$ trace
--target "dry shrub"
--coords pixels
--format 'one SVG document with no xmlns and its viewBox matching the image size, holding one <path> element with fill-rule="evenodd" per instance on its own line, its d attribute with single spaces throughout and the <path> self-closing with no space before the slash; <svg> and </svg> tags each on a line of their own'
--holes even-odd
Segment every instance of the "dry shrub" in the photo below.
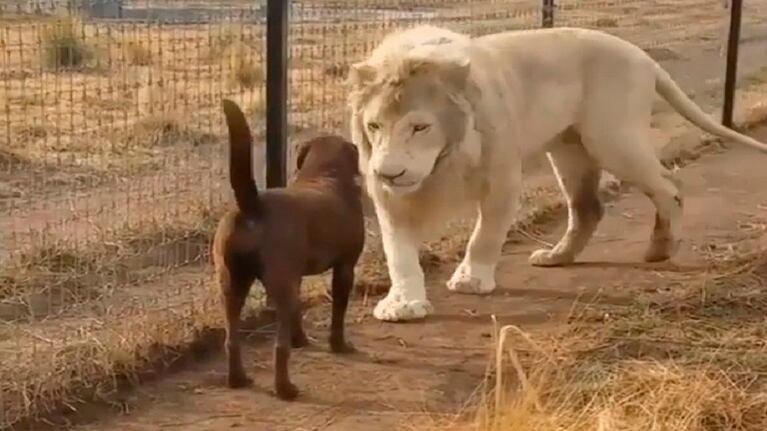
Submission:
<svg viewBox="0 0 767 431">
<path fill-rule="evenodd" d="M 214 64 L 218 63 L 222 69 L 229 86 L 250 89 L 262 85 L 265 79 L 264 60 L 259 48 L 261 41 L 256 39 L 250 34 L 246 34 L 243 28 L 236 26 L 225 26 L 217 37 L 212 40 L 207 56 L 208 61 Z"/>
<path fill-rule="evenodd" d="M 121 137 L 120 141 L 126 149 L 168 147 L 182 145 L 190 145 L 197 146 L 215 142 L 217 138 L 213 135 L 193 127 L 185 123 L 182 115 L 173 113 L 163 113 L 149 116 L 134 124 L 130 133 L 126 136 Z"/>
<path fill-rule="evenodd" d="M 125 59 L 129 65 L 138 66 L 147 66 L 152 64 L 152 53 L 148 47 L 137 38 L 126 40 L 125 45 Z"/>
<path fill-rule="evenodd" d="M 618 26 L 618 22 L 616 18 L 610 17 L 600 17 L 602 18 L 598 18 L 595 22 L 595 26 L 601 28 L 614 28 Z"/>
<path fill-rule="evenodd" d="M 261 58 L 257 55 L 255 51 L 242 42 L 235 42 L 224 50 L 222 54 L 222 65 L 225 69 L 224 72 L 230 85 L 246 89 L 251 89 L 263 85 L 265 78 L 265 73 Z"/>
<path fill-rule="evenodd" d="M 82 67 L 93 55 L 93 49 L 87 42 L 84 35 L 84 25 L 80 19 L 76 17 L 67 17 L 56 21 L 52 24 L 44 28 L 42 32 L 42 37 L 44 49 L 44 60 L 45 66 L 54 69 L 64 69 Z"/>
</svg>

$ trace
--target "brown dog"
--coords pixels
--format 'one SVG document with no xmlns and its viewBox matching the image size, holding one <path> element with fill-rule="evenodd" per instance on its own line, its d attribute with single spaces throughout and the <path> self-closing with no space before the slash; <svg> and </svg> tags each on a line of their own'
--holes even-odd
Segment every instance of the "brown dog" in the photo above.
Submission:
<svg viewBox="0 0 767 431">
<path fill-rule="evenodd" d="M 354 269 L 364 245 L 364 226 L 360 188 L 356 181 L 358 174 L 358 154 L 355 146 L 342 138 L 334 136 L 317 138 L 301 145 L 297 157 L 298 172 L 292 184 L 282 189 L 270 189 L 259 193 L 252 175 L 251 158 L 252 137 L 245 116 L 235 102 L 224 100 L 223 105 L 230 136 L 230 179 L 238 209 L 230 212 L 220 221 L 214 238 L 213 255 L 216 273 L 220 284 L 227 322 L 226 345 L 229 369 L 228 384 L 233 388 L 247 386 L 250 382 L 243 368 L 238 337 L 241 310 L 253 282 L 258 278 L 264 286 L 268 297 L 276 309 L 278 328 L 274 354 L 276 395 L 283 399 L 294 399 L 299 392 L 289 379 L 288 364 L 291 347 L 301 347 L 309 343 L 302 327 L 302 315 L 299 305 L 299 292 L 302 276 L 318 274 L 332 268 L 332 317 L 329 341 L 332 352 L 345 353 L 355 351 L 344 337 L 344 319 L 354 280 Z"/>
</svg>

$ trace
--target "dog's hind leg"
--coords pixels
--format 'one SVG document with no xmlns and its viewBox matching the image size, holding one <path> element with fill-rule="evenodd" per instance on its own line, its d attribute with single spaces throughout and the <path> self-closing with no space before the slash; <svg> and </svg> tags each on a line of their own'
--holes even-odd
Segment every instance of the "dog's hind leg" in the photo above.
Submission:
<svg viewBox="0 0 767 431">
<path fill-rule="evenodd" d="M 601 173 L 601 169 L 593 158 L 586 152 L 581 142 L 578 133 L 568 129 L 563 135 L 561 140 L 554 145 L 548 155 L 552 167 L 561 189 L 565 196 L 568 208 L 568 223 L 566 232 L 556 245 L 550 249 L 540 249 L 531 254 L 529 259 L 530 263 L 536 266 L 554 266 L 571 264 L 585 247 L 592 236 L 605 211 L 598 196 L 598 189 Z"/>
<path fill-rule="evenodd" d="M 290 382 L 288 369 L 293 333 L 292 327 L 298 312 L 298 289 L 301 281 L 266 281 L 265 286 L 268 292 L 272 292 L 276 308 L 278 328 L 274 351 L 274 388 L 277 396 L 284 400 L 294 400 L 298 394 L 298 388 Z"/>
<path fill-rule="evenodd" d="M 291 344 L 293 348 L 301 348 L 305 347 L 309 344 L 309 340 L 304 331 L 303 326 L 303 313 L 300 304 L 301 303 L 297 303 L 293 315 L 293 319 L 291 325 Z M 300 286 L 298 290 L 300 291 Z"/>
<path fill-rule="evenodd" d="M 331 350 L 335 353 L 351 353 L 355 352 L 355 348 L 345 340 L 345 317 L 348 306 L 349 298 L 354 285 L 354 268 L 355 262 L 344 262 L 334 267 L 333 271 L 332 286 L 332 314 L 331 327 L 329 341 Z"/>
<path fill-rule="evenodd" d="M 228 360 L 228 385 L 232 388 L 241 388 L 249 385 L 251 381 L 247 376 L 242 363 L 239 335 L 241 312 L 253 280 L 234 276 L 227 270 L 221 269 L 218 274 L 221 291 L 222 302 L 225 310 L 226 330 L 225 346 Z"/>
</svg>

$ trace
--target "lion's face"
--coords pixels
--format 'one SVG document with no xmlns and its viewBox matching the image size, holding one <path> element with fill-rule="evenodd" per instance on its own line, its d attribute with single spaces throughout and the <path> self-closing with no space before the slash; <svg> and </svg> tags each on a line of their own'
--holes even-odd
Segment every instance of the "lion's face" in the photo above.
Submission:
<svg viewBox="0 0 767 431">
<path fill-rule="evenodd" d="M 358 91 L 365 94 L 358 99 L 352 127 L 355 143 L 361 147 L 361 161 L 364 172 L 391 194 L 404 195 L 417 191 L 428 178 L 440 168 L 441 163 L 449 154 L 456 144 L 463 140 L 466 132 L 467 114 L 460 107 L 455 94 L 462 90 L 468 75 L 469 63 L 461 58 L 442 58 L 434 55 L 434 51 L 430 51 L 425 57 L 406 58 L 397 76 L 382 80 L 380 67 L 364 64 L 355 65 Z"/>
<path fill-rule="evenodd" d="M 433 84 L 414 79 L 403 85 L 398 100 L 391 102 L 386 92 L 375 96 L 363 107 L 361 118 L 366 138 L 370 145 L 370 157 L 368 161 L 368 171 L 388 191 L 395 194 L 405 194 L 417 190 L 428 176 L 433 173 L 441 159 L 446 155 L 450 142 L 445 132 L 462 136 L 463 132 L 454 126 L 463 124 L 464 119 L 457 113 L 451 118 L 448 98 Z"/>
</svg>

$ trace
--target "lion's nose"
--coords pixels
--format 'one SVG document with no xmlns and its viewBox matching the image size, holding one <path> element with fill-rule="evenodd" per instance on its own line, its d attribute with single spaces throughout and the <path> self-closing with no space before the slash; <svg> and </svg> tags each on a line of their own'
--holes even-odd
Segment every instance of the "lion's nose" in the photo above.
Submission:
<svg viewBox="0 0 767 431">
<path fill-rule="evenodd" d="M 377 175 L 386 181 L 390 183 L 392 182 L 396 179 L 402 176 L 406 173 L 406 169 L 402 169 L 402 171 L 396 174 L 391 174 L 382 172 L 377 170 L 375 171 L 376 175 Z"/>
</svg>

